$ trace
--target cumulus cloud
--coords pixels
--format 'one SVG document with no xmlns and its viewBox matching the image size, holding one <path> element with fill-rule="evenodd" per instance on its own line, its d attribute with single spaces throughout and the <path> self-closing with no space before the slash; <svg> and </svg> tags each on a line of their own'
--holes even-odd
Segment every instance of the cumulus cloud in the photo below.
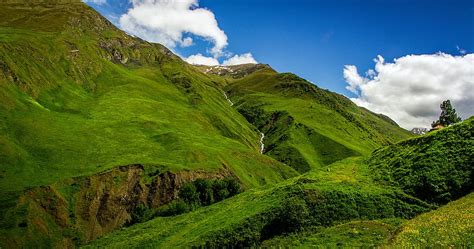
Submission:
<svg viewBox="0 0 474 249">
<path fill-rule="evenodd" d="M 195 55 L 192 55 L 184 59 L 187 62 L 191 64 L 199 65 L 203 65 L 212 66 L 219 65 L 219 61 L 216 59 L 212 57 L 207 57 L 202 55 L 202 54 L 199 53 Z"/>
<path fill-rule="evenodd" d="M 467 118 L 474 114 L 474 54 L 468 54 L 461 56 L 454 56 L 443 53 L 426 55 L 409 55 L 396 59 L 391 63 L 386 63 L 381 55 L 375 59 L 375 69 L 367 71 L 366 76 L 360 76 L 355 65 L 346 65 L 343 74 L 348 85 L 346 89 L 358 95 L 352 101 L 375 112 L 385 114 L 397 121 L 402 127 L 409 129 L 416 127 L 427 127 L 438 118 L 440 112 L 439 105 L 443 100 L 450 99 L 457 111 L 463 118 Z"/>
<path fill-rule="evenodd" d="M 170 48 L 174 48 L 178 45 L 183 46 L 190 46 L 193 40 L 189 37 L 183 38 L 183 34 L 192 34 L 203 38 L 213 43 L 210 53 L 217 58 L 223 54 L 223 50 L 228 44 L 227 37 L 224 31 L 219 28 L 218 23 L 214 15 L 210 10 L 199 7 L 198 0 L 131 0 L 132 6 L 126 14 L 122 15 L 119 21 L 120 27 L 129 33 L 139 36 L 149 41 L 160 43 Z"/>
<path fill-rule="evenodd" d="M 368 79 L 362 77 L 358 74 L 357 67 L 353 65 L 345 65 L 343 73 L 345 80 L 350 85 L 345 88 L 356 94 L 358 94 L 358 88 L 367 83 Z"/>
<path fill-rule="evenodd" d="M 222 65 L 219 62 L 216 58 L 210 57 L 205 56 L 200 53 L 197 54 L 193 55 L 192 55 L 186 58 L 183 58 L 185 61 L 191 64 L 198 65 L 206 65 L 211 66 L 220 65 L 227 66 L 245 64 L 254 64 L 258 63 L 253 57 L 252 53 L 247 53 L 239 55 L 235 55 L 223 61 Z"/>
<path fill-rule="evenodd" d="M 234 55 L 234 56 L 229 58 L 222 63 L 225 66 L 233 65 L 246 64 L 255 64 L 258 62 L 252 57 L 254 56 L 250 53 L 247 53 L 239 55 Z"/>
</svg>

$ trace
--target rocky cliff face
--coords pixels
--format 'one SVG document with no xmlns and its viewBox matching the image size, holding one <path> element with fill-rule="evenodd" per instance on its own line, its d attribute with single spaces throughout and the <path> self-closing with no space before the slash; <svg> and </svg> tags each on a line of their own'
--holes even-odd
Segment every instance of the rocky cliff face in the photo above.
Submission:
<svg viewBox="0 0 474 249">
<path fill-rule="evenodd" d="M 177 198 L 179 190 L 183 184 L 198 179 L 222 179 L 228 177 L 235 177 L 229 170 L 225 169 L 216 172 L 198 171 L 190 172 L 186 171 L 176 172 L 148 173 L 142 165 L 129 165 L 120 167 L 95 175 L 75 178 L 49 186 L 44 186 L 31 189 L 24 192 L 14 207 L 7 211 L 13 215 L 23 214 L 20 220 L 12 221 L 11 226 L 23 230 L 22 237 L 17 237 L 4 238 L 13 247 L 34 247 L 36 238 L 41 238 L 44 244 L 48 244 L 52 247 L 69 248 L 95 239 L 125 225 L 131 218 L 131 214 L 137 205 L 144 205 L 151 208 L 155 208 L 164 205 Z"/>
<path fill-rule="evenodd" d="M 413 128 L 411 131 L 413 134 L 420 135 L 426 134 L 429 130 L 426 128 Z"/>
</svg>

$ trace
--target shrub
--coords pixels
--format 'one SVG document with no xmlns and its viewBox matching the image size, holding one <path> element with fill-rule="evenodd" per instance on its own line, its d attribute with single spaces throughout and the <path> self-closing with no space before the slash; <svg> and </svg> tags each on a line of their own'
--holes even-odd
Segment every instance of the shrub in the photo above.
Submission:
<svg viewBox="0 0 474 249">
<path fill-rule="evenodd" d="M 142 202 L 135 207 L 131 213 L 131 219 L 128 223 L 127 225 L 132 225 L 137 223 L 141 223 L 147 221 L 151 219 L 155 216 L 155 211 L 144 204 Z"/>
<path fill-rule="evenodd" d="M 188 204 L 191 204 L 200 203 L 200 196 L 195 185 L 193 184 L 188 183 L 183 186 L 179 192 L 178 196 Z"/>
<path fill-rule="evenodd" d="M 183 200 L 179 199 L 173 201 L 166 205 L 158 209 L 156 213 L 156 216 L 172 216 L 177 215 L 191 211 L 190 210 L 190 206 Z"/>
</svg>

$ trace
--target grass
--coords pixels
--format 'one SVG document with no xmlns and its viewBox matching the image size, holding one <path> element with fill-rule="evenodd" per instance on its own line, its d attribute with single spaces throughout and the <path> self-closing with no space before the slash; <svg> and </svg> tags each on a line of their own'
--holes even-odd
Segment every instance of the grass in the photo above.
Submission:
<svg viewBox="0 0 474 249">
<path fill-rule="evenodd" d="M 371 160 L 362 157 L 350 157 L 327 166 L 323 169 L 314 169 L 302 175 L 271 186 L 250 190 L 219 203 L 195 211 L 190 213 L 168 218 L 159 218 L 127 228 L 92 242 L 86 248 L 95 248 L 100 247 L 115 248 L 161 247 L 165 248 L 197 246 L 270 246 L 307 247 L 321 245 L 329 247 L 352 246 L 379 246 L 396 247 L 437 245 L 442 246 L 470 245 L 472 241 L 472 194 L 453 202 L 436 210 L 422 214 L 436 207 L 406 194 L 398 185 L 380 181 Z M 445 130 L 401 142 L 383 149 L 408 148 L 400 145 L 411 143 L 416 144 L 425 140 L 439 140 L 449 134 L 459 134 L 472 127 L 472 121 L 468 120 Z M 470 141 L 469 137 L 464 137 L 457 142 Z M 393 157 L 384 157 L 388 163 Z M 372 157 L 378 157 L 377 152 Z"/>
<path fill-rule="evenodd" d="M 239 113 L 229 106 L 218 87 L 207 78 L 177 58 L 164 56 L 161 45 L 150 47 L 142 41 L 134 40 L 103 21 L 102 25 L 95 22 L 103 20 L 97 14 L 82 4 L 50 8 L 37 7 L 21 10 L 7 5 L 0 11 L 7 13 L 10 19 L 2 18 L 0 32 L 0 52 L 5 71 L 0 78 L 0 96 L 2 96 L 0 111 L 0 157 L 1 161 L 0 184 L 2 191 L 16 191 L 35 186 L 44 185 L 79 175 L 89 175 L 118 166 L 140 163 L 174 171 L 200 169 L 217 170 L 225 166 L 231 168 L 248 188 L 278 181 L 296 174 L 292 169 L 267 157 L 259 155 L 259 134 Z M 150 62 L 125 45 L 117 48 L 133 62 L 126 66 L 110 62 L 99 44 L 109 42 L 112 47 L 117 39 L 135 46 L 141 46 L 144 54 L 151 50 L 163 63 Z M 53 28 L 36 26 L 38 22 L 49 22 L 53 16 L 59 16 L 59 20 L 53 20 Z M 94 29 L 94 25 L 103 32 L 81 31 L 80 37 L 76 36 L 78 29 Z M 177 79 L 190 81 L 187 90 L 180 86 Z M 34 23 L 23 17 L 39 12 Z M 74 27 L 58 25 L 74 21 L 78 23 Z M 71 47 L 80 51 L 71 55 Z M 76 19 L 82 13 L 86 15 Z"/>
<path fill-rule="evenodd" d="M 404 220 L 396 219 L 390 219 L 386 220 L 360 221 L 354 221 L 337 225 L 331 227 L 325 228 L 318 227 L 305 230 L 305 231 L 284 236 L 277 237 L 262 243 L 262 248 L 273 248 L 275 247 L 296 248 L 368 248 L 381 247 L 387 244 L 395 232 L 399 224 L 397 224 Z"/>
<path fill-rule="evenodd" d="M 0 185 L 1 214 L 0 233 L 2 246 L 5 238 L 20 238 L 17 247 L 26 246 L 27 241 L 38 241 L 38 245 L 53 246 L 53 241 L 60 243 L 76 232 L 64 232 L 49 212 L 63 207 L 39 205 L 26 196 L 27 190 L 42 194 L 42 186 L 49 186 L 69 180 L 74 177 L 95 175 L 120 166 L 138 164 L 145 165 L 148 170 L 179 172 L 195 171 L 216 172 L 226 169 L 247 188 L 278 182 L 298 174 L 293 169 L 259 152 L 259 134 L 224 98 L 221 87 L 224 81 L 217 82 L 186 63 L 159 44 L 151 44 L 125 34 L 84 4 L 18 6 L 1 3 L 0 8 Z M 73 203 L 81 201 L 72 193 L 63 191 L 58 198 L 66 200 L 68 212 L 75 214 Z M 44 197 L 38 194 L 38 201 Z"/>
<path fill-rule="evenodd" d="M 352 245 L 376 245 L 384 243 L 395 227 L 386 218 L 409 219 L 434 207 L 412 196 L 429 201 L 420 190 L 409 185 L 426 172 L 433 176 L 442 198 L 470 184 L 469 165 L 472 161 L 472 132 L 472 121 L 417 139 L 413 139 L 376 151 L 368 162 L 364 158 L 374 150 L 412 136 L 388 118 L 358 107 L 345 97 L 319 88 L 292 74 L 281 74 L 264 65 L 242 65 L 236 73 L 220 76 L 202 73 L 203 69 L 189 65 L 162 46 L 128 36 L 83 3 L 49 4 L 12 4 L 15 0 L 0 5 L 0 247 L 73 247 L 94 236 L 95 228 L 102 234 L 114 229 L 105 225 L 96 227 L 98 218 L 111 219 L 128 213 L 118 212 L 123 194 L 129 193 L 129 182 L 134 175 L 118 166 L 143 164 L 143 175 L 134 180 L 139 188 L 151 182 L 158 173 L 169 172 L 227 172 L 245 187 L 245 192 L 191 212 L 170 217 L 160 217 L 125 228 L 92 242 L 85 247 L 139 248 L 146 247 L 244 247 L 278 243 L 324 243 L 331 246 L 338 240 L 345 239 Z M 116 202 L 106 202 L 103 213 L 83 214 L 85 204 L 103 205 L 93 197 L 112 193 Z M 438 173 L 416 169 L 418 156 L 433 164 Z M 265 133 L 265 155 L 259 154 L 260 131 Z M 224 89 L 235 104 L 232 108 L 222 94 Z M 408 178 L 398 178 L 397 168 L 408 173 Z M 316 231 L 304 230 L 316 226 Z"/>
<path fill-rule="evenodd" d="M 404 218 L 409 218 L 420 212 L 427 210 L 430 206 L 402 194 L 395 189 L 376 185 L 371 181 L 367 171 L 367 167 L 363 166 L 360 158 L 350 158 L 342 162 L 330 166 L 331 171 L 316 170 L 295 178 L 279 183 L 274 186 L 249 190 L 243 193 L 210 206 L 201 208 L 193 212 L 166 218 L 160 217 L 153 220 L 126 228 L 92 242 L 87 248 L 105 247 L 110 248 L 149 248 L 153 247 L 168 248 L 196 246 L 253 246 L 258 245 L 263 241 L 309 225 L 318 226 L 330 226 L 340 222 L 361 219 L 374 219 L 399 217 Z M 343 165 L 353 165 L 354 167 L 347 167 Z"/>
<path fill-rule="evenodd" d="M 422 214 L 407 222 L 403 225 L 393 242 L 393 246 L 398 248 L 417 247 L 454 248 L 472 248 L 474 245 L 474 192 L 468 195 L 430 212 Z"/>
<path fill-rule="evenodd" d="M 231 84 L 226 88 L 239 111 L 253 124 L 266 134 L 265 141 L 267 145 L 266 154 L 286 163 L 300 172 L 305 172 L 311 169 L 320 168 L 345 158 L 360 155 L 367 155 L 375 149 L 383 145 L 391 144 L 411 136 L 408 132 L 400 128 L 392 121 L 358 107 L 345 97 L 319 88 L 303 79 L 291 74 L 280 74 L 269 68 L 264 68 L 243 78 L 230 80 Z"/>
<path fill-rule="evenodd" d="M 374 152 L 368 161 L 376 176 L 379 181 L 401 187 L 407 193 L 429 202 L 443 204 L 463 196 L 471 192 L 473 184 L 474 146 L 474 117 L 463 122 L 441 130 L 429 133 L 423 136 L 407 140 L 397 144 L 380 149 Z"/>
</svg>

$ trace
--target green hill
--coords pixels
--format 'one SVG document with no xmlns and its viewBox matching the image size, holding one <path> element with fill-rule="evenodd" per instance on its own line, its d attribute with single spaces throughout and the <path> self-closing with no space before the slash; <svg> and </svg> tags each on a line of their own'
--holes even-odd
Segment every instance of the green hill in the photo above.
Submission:
<svg viewBox="0 0 474 249">
<path fill-rule="evenodd" d="M 330 165 L 331 170 L 314 170 L 298 177 L 287 180 L 272 187 L 250 190 L 231 198 L 208 207 L 201 208 L 194 212 L 173 217 L 160 217 L 147 222 L 135 225 L 94 241 L 87 247 L 94 248 L 106 247 L 111 248 L 168 248 L 201 246 L 212 247 L 246 247 L 257 246 L 269 239 L 297 231 L 306 227 L 325 227 L 344 222 L 361 219 L 404 218 L 410 218 L 418 213 L 429 210 L 431 206 L 405 194 L 401 191 L 387 186 L 377 185 L 372 181 L 367 165 L 363 164 L 359 158 L 350 158 L 340 162 Z"/>
<path fill-rule="evenodd" d="M 296 175 L 296 171 L 271 158 L 260 154 L 259 133 L 234 108 L 230 107 L 221 90 L 222 82 L 213 81 L 159 44 L 152 44 L 130 36 L 119 30 L 89 7 L 80 2 L 59 4 L 54 1 L 31 1 L 23 5 L 19 2 L 0 3 L 0 196 L 2 244 L 6 238 L 11 239 L 10 244 L 20 246 L 28 239 L 47 241 L 77 236 L 82 240 L 92 239 L 84 235 L 76 235 L 91 226 L 99 231 L 96 236 L 124 225 L 135 207 L 141 203 L 156 207 L 173 199 L 177 190 L 184 182 L 201 177 L 231 177 L 236 179 L 246 188 L 277 182 Z M 131 192 L 127 187 L 134 185 L 148 191 L 155 191 L 152 182 L 171 181 L 164 190 L 165 194 L 118 204 L 127 211 L 117 220 L 88 219 L 116 210 L 116 200 L 107 198 L 111 196 L 119 199 Z M 98 190 L 93 195 L 105 205 L 93 204 L 87 214 L 79 213 L 76 204 L 83 202 L 89 194 L 83 192 L 77 197 L 76 189 L 87 191 Z M 90 184 L 91 178 L 111 173 L 110 182 Z M 58 222 L 58 212 L 64 206 L 68 222 Z M 114 170 L 120 167 L 131 168 L 135 165 L 143 167 L 141 172 Z M 141 177 L 137 182 L 126 182 L 136 173 Z M 110 192 L 116 181 L 121 183 L 115 193 Z M 48 206 L 50 197 L 60 202 Z M 86 180 L 70 180 L 75 177 L 81 177 Z M 53 184 L 68 185 L 64 189 Z M 66 224 L 69 230 L 63 230 Z"/>
<path fill-rule="evenodd" d="M 267 66 L 252 72 L 244 78 L 232 79 L 226 89 L 239 112 L 266 135 L 265 141 L 266 145 L 265 153 L 283 162 L 301 172 L 305 172 L 315 168 L 320 168 L 342 159 L 353 156 L 369 154 L 373 149 L 410 137 L 410 133 L 400 128 L 388 118 L 377 115 L 357 106 L 344 96 L 322 89 L 293 74 L 287 73 L 278 73 Z"/>
<path fill-rule="evenodd" d="M 468 245 L 474 224 L 470 216 L 469 202 L 472 194 L 438 209 L 411 219 L 416 215 L 437 207 L 407 194 L 408 190 L 392 182 L 379 180 L 379 171 L 384 169 L 376 167 L 375 161 L 384 158 L 386 163 L 391 161 L 394 157 L 380 157 L 378 150 L 367 158 L 348 158 L 329 165 L 327 169 L 314 169 L 300 176 L 287 180 L 272 187 L 251 190 L 234 197 L 208 207 L 202 208 L 194 212 L 173 217 L 159 218 L 127 228 L 97 240 L 88 246 L 92 248 L 101 247 L 117 248 L 214 246 L 218 247 L 255 246 L 311 247 L 316 245 L 332 247 L 336 246 L 360 246 L 364 247 L 383 246 L 405 246 L 428 245 L 432 239 L 438 245 Z M 457 148 L 472 141 L 472 134 L 465 134 L 466 130 L 472 131 L 474 124 L 471 119 L 446 129 L 408 140 L 383 148 L 382 150 L 402 151 L 406 149 L 415 150 L 419 147 L 408 148 L 405 143 L 420 144 L 426 140 L 442 142 L 447 134 L 464 134 L 463 138 L 448 141 L 452 147 Z M 425 160 L 435 160 L 439 155 L 434 153 L 425 155 Z M 437 170 L 442 171 L 451 165 L 438 165 Z M 473 158 L 473 152 L 467 151 L 466 158 Z M 448 235 L 440 235 L 452 227 Z M 419 192 L 413 192 L 413 196 L 421 196 Z M 473 179 L 468 175 L 466 181 Z"/>
<path fill-rule="evenodd" d="M 426 201 L 444 204 L 450 201 L 466 195 L 474 190 L 474 185 L 473 181 L 474 177 L 474 117 L 463 122 L 441 130 L 429 133 L 423 136 L 406 140 L 397 144 L 379 149 L 374 152 L 368 162 L 375 173 L 378 180 L 400 187 L 407 193 L 417 197 Z"/>
<path fill-rule="evenodd" d="M 293 74 L 277 72 L 264 64 L 224 67 L 191 66 L 162 45 L 147 42 L 122 32 L 89 7 L 77 0 L 8 0 L 0 2 L 0 247 L 11 248 L 33 247 L 75 247 L 91 243 L 90 246 L 133 247 L 153 246 L 170 247 L 198 245 L 219 246 L 260 245 L 268 240 L 314 226 L 328 228 L 357 219 L 410 218 L 435 206 L 443 198 L 429 199 L 417 190 L 397 183 L 398 179 L 373 178 L 394 167 L 381 153 L 399 145 L 379 150 L 368 160 L 363 159 L 375 149 L 409 138 L 411 134 L 386 117 L 356 106 L 346 97 L 320 88 Z M 457 156 L 461 165 L 451 190 L 465 190 L 472 180 L 458 181 L 466 172 L 467 159 L 456 150 L 450 150 L 441 156 Z M 465 126 L 472 130 L 472 122 L 445 129 L 449 132 Z M 200 202 L 184 203 L 186 190 L 189 198 Z M 455 134 L 451 143 L 466 139 Z M 265 135 L 261 154 L 261 132 Z M 233 197 L 241 187 L 245 191 Z M 468 156 L 473 150 L 462 150 Z M 450 200 L 461 196 L 452 194 Z"/>
<path fill-rule="evenodd" d="M 1 104 L 0 108 L 2 141 L 0 153 L 2 167 L 0 187 L 4 190 L 20 190 L 25 187 L 43 185 L 74 176 L 91 174 L 115 167 L 139 163 L 174 171 L 201 169 L 217 170 L 224 167 L 231 168 L 246 186 L 256 186 L 266 182 L 276 182 L 295 174 L 291 169 L 267 157 L 259 155 L 259 133 L 236 111 L 228 105 L 217 83 L 213 82 L 159 44 L 148 43 L 129 36 L 118 30 L 94 11 L 81 3 L 64 5 L 21 7 L 17 5 L 3 5 L 1 9 L 0 48 L 2 71 L 0 83 Z"/>
</svg>

